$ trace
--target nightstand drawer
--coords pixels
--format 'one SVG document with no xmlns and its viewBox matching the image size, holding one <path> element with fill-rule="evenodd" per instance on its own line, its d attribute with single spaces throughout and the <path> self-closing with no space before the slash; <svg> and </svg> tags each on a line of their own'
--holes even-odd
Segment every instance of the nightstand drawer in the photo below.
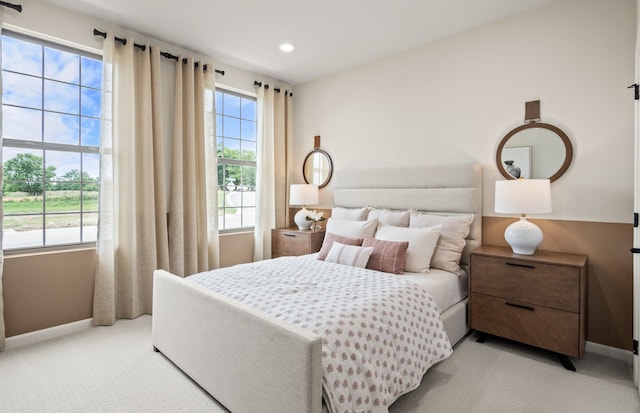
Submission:
<svg viewBox="0 0 640 413">
<path fill-rule="evenodd" d="M 296 256 L 308 254 L 316 252 L 320 250 L 324 237 L 324 231 L 297 230 L 297 228 L 281 228 L 272 230 L 272 257 L 275 258 L 281 256 Z"/>
<path fill-rule="evenodd" d="M 508 258 L 481 256 L 473 255 L 471 261 L 471 291 L 517 301 L 578 313 L 580 309 L 580 269 L 576 267 L 550 264 Z"/>
<path fill-rule="evenodd" d="M 514 340 L 569 356 L 577 357 L 581 356 L 579 326 L 580 315 L 575 313 L 547 308 L 511 300 L 472 293 L 471 298 L 471 306 L 473 310 L 473 316 L 471 320 L 471 328 L 491 334 Z"/>
</svg>

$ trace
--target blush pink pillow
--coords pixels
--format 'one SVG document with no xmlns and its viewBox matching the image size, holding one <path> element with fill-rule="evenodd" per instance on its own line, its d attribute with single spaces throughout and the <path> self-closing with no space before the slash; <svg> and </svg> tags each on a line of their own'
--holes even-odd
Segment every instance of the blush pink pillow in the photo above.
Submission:
<svg viewBox="0 0 640 413">
<path fill-rule="evenodd" d="M 365 238 L 362 244 L 363 247 L 373 247 L 374 250 L 369 259 L 366 268 L 394 274 L 401 274 L 404 268 L 409 242 L 405 241 L 388 241 L 371 238 Z"/>
<path fill-rule="evenodd" d="M 326 233 L 322 246 L 317 257 L 318 260 L 325 260 L 331 249 L 335 241 L 345 245 L 362 246 L 363 238 L 353 238 L 342 236 L 336 235 L 332 233 Z"/>
</svg>

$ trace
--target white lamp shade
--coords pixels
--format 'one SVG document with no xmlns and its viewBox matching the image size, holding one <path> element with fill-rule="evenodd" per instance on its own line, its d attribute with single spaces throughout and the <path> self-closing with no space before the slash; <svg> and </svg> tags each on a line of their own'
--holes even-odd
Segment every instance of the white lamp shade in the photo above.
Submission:
<svg viewBox="0 0 640 413">
<path fill-rule="evenodd" d="M 535 214 L 548 213 L 552 212 L 550 181 L 549 179 L 522 179 L 520 180 L 504 180 L 496 181 L 495 186 L 495 206 L 494 208 L 496 213 L 520 214 Z"/>
<path fill-rule="evenodd" d="M 310 184 L 292 184 L 290 187 L 290 194 L 289 205 L 317 205 L 319 202 L 319 193 L 318 186 Z"/>
<path fill-rule="evenodd" d="M 543 239 L 543 234 L 540 228 L 526 219 L 524 214 L 531 214 L 551 213 L 550 179 L 521 179 L 519 180 L 506 180 L 496 181 L 495 188 L 495 204 L 494 208 L 496 213 L 521 214 L 521 218 L 507 227 L 505 231 L 505 239 L 515 254 L 533 255 Z"/>
</svg>

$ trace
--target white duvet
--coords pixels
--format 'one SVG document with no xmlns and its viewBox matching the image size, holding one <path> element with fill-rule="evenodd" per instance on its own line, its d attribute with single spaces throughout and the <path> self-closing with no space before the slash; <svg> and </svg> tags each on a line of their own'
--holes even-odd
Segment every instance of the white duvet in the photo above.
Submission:
<svg viewBox="0 0 640 413">
<path fill-rule="evenodd" d="M 439 312 L 433 299 L 426 289 L 400 276 L 299 257 L 282 257 L 277 259 L 231 267 L 191 276 L 189 280 L 276 317 L 318 334 L 322 337 L 323 388 L 325 402 L 332 413 L 388 412 L 388 407 L 401 395 L 417 387 L 428 368 L 451 355 L 452 349 L 439 317 Z"/>
</svg>

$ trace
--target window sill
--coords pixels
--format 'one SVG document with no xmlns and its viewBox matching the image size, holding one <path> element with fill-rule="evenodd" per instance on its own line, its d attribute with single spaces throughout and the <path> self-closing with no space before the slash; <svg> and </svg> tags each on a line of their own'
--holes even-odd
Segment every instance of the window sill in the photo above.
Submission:
<svg viewBox="0 0 640 413">
<path fill-rule="evenodd" d="M 96 243 L 85 243 L 84 244 L 62 245 L 58 246 L 40 247 L 8 250 L 4 250 L 3 254 L 5 258 L 30 256 L 39 255 L 55 254 L 67 252 L 74 252 L 86 250 L 96 250 Z"/>
</svg>

